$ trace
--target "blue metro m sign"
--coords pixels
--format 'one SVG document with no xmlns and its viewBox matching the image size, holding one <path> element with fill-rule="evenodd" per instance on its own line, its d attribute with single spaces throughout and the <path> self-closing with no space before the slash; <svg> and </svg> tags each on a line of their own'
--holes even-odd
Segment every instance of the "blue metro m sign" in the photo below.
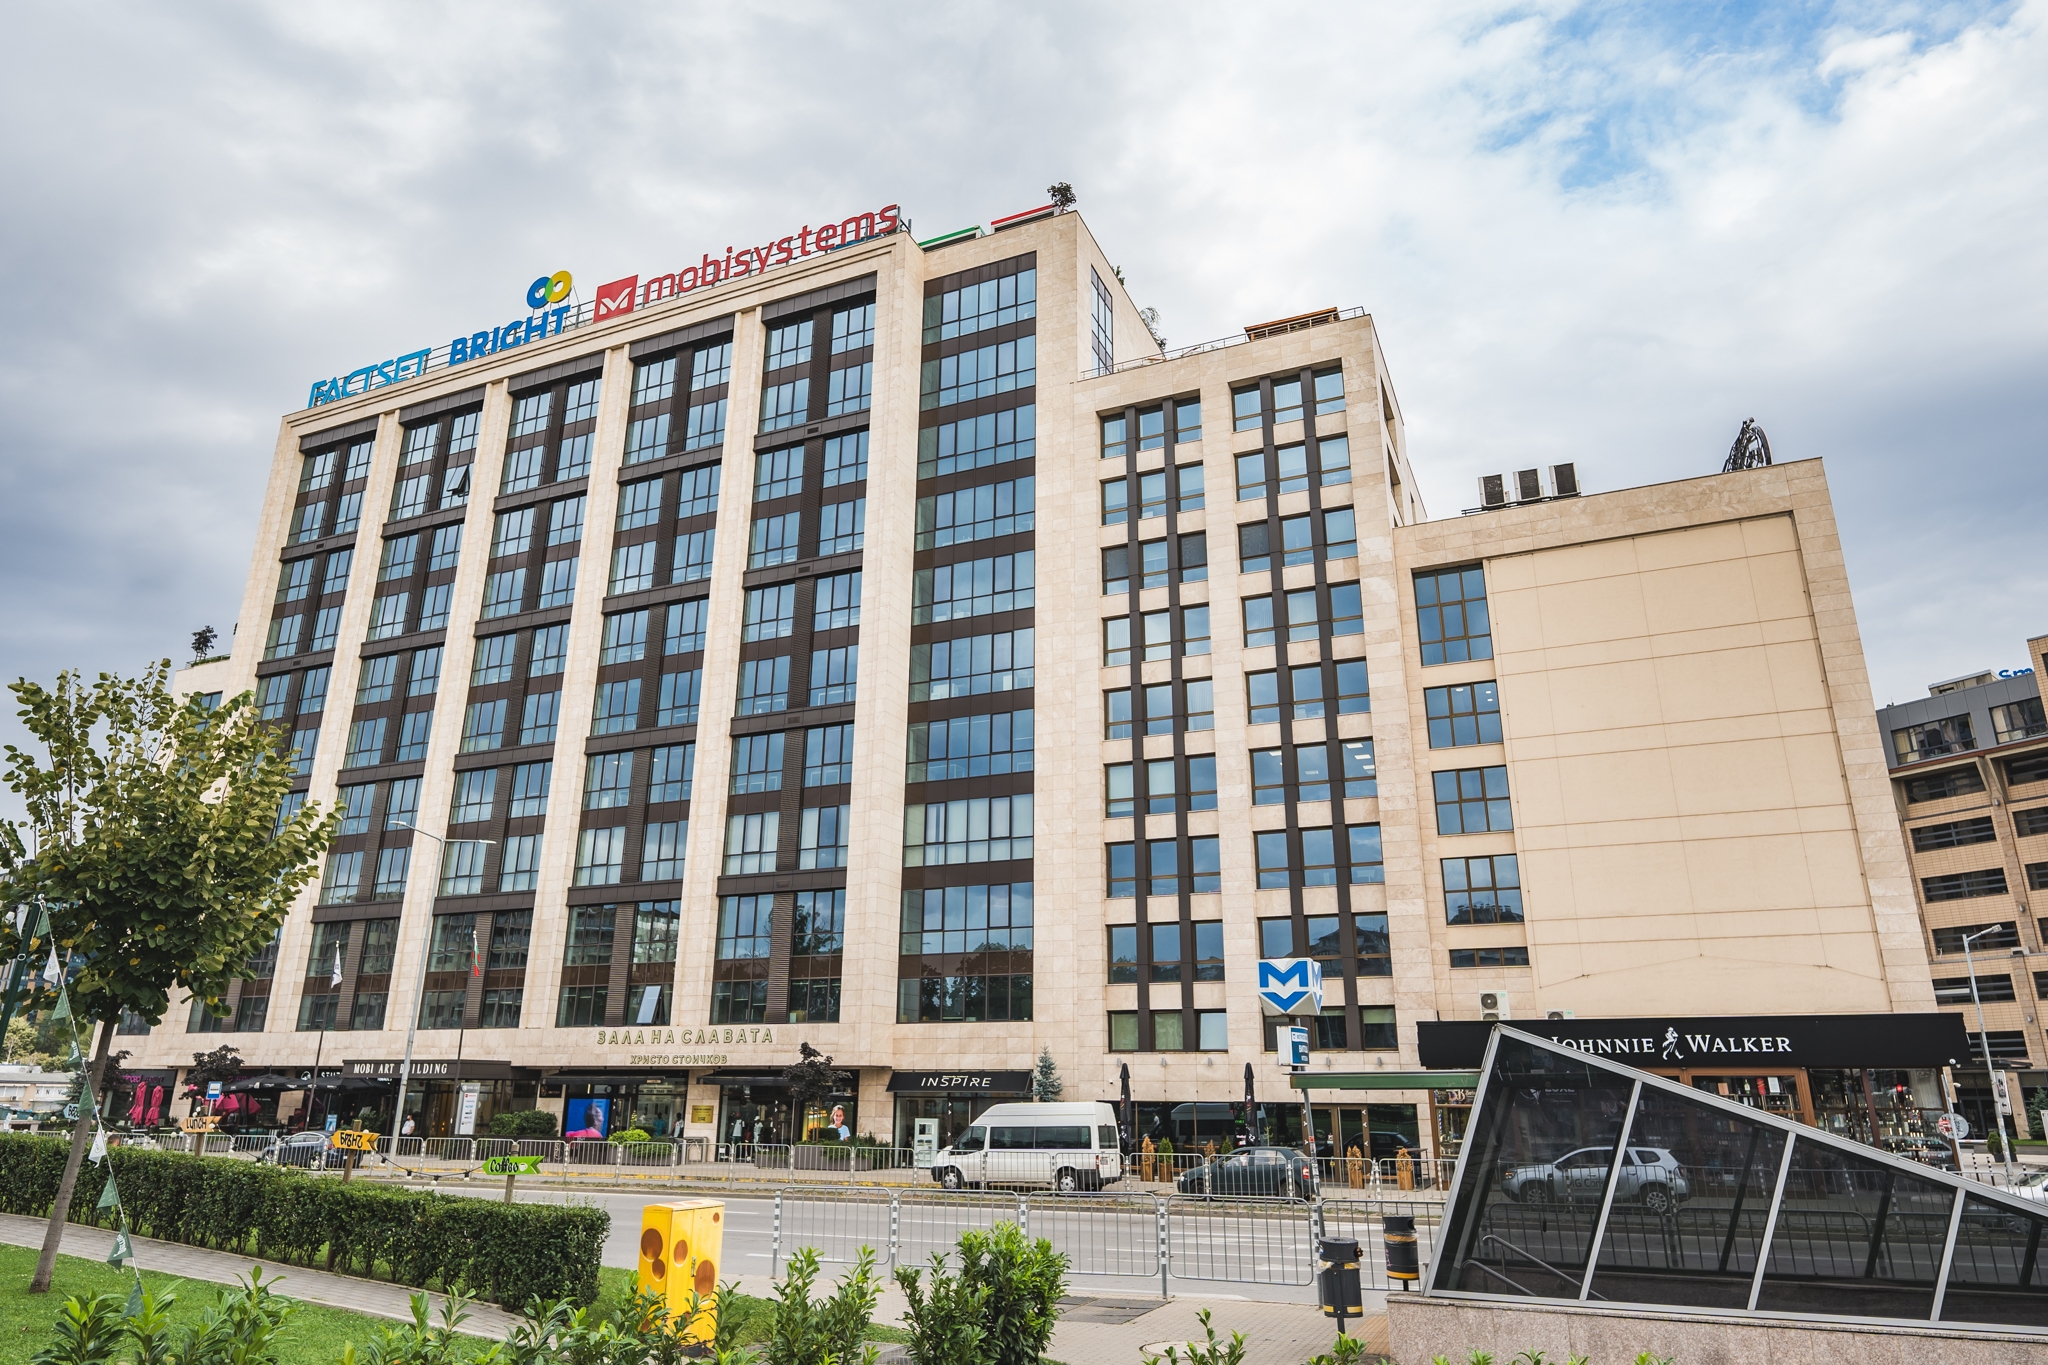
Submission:
<svg viewBox="0 0 2048 1365">
<path fill-rule="evenodd" d="M 1306 958 L 1259 960 L 1257 987 L 1263 1014 L 1278 1016 L 1314 1015 L 1321 1012 L 1324 993 L 1322 969 L 1318 961 Z"/>
</svg>

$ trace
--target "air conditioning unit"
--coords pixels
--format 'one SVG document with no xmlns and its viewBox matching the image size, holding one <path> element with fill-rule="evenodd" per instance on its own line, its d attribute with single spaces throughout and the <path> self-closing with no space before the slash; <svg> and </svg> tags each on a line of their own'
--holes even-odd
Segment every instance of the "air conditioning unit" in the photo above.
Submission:
<svg viewBox="0 0 2048 1365">
<path fill-rule="evenodd" d="M 1574 463 L 1563 463 L 1551 466 L 1551 478 L 1553 495 L 1560 498 L 1577 496 L 1579 492 Z"/>
<path fill-rule="evenodd" d="M 1512 1018 L 1509 996 L 1502 992 L 1480 992 L 1479 1003 L 1482 1014 L 1482 1019 L 1490 1021 L 1508 1020 Z"/>
<path fill-rule="evenodd" d="M 1503 507 L 1506 503 L 1505 481 L 1502 475 L 1492 474 L 1480 477 L 1481 507 L 1487 509 Z"/>
<path fill-rule="evenodd" d="M 1575 1011 L 1554 1009 L 1546 1012 L 1546 1019 L 1561 1021 L 1575 1018 Z"/>
<path fill-rule="evenodd" d="M 1540 501 L 1544 495 L 1539 470 L 1533 468 L 1516 472 L 1514 476 L 1517 501 L 1526 502 Z"/>
</svg>

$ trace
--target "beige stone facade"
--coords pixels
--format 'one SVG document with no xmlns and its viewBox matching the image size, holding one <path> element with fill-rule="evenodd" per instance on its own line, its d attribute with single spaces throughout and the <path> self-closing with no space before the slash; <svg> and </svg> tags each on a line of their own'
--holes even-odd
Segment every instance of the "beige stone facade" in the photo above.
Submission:
<svg viewBox="0 0 2048 1365">
<path fill-rule="evenodd" d="M 724 1136 L 743 1078 L 772 1076 L 808 1041 L 857 1075 L 857 1127 L 903 1140 L 890 1078 L 911 1073 L 1020 1073 L 1049 1048 L 1072 1099 L 1116 1098 L 1123 1065 L 1139 1102 L 1168 1107 L 1236 1099 L 1249 1062 L 1263 1098 L 1286 1090 L 1254 992 L 1261 954 L 1320 954 L 1329 984 L 1318 1069 L 1413 1068 L 1416 1021 L 1479 1018 L 1481 992 L 1505 992 L 1515 1016 L 1886 1012 L 1929 1008 L 1932 990 L 1826 484 L 1818 461 L 1427 519 L 1389 371 L 1370 317 L 1333 311 L 1165 359 L 1081 219 L 1071 212 L 927 249 L 899 231 L 285 417 L 232 657 L 181 674 L 184 690 L 232 694 L 314 666 L 331 669 L 306 791 L 322 803 L 344 788 L 418 780 L 417 826 L 446 833 L 462 776 L 487 760 L 465 744 L 490 636 L 565 626 L 559 729 L 549 748 L 507 744 L 494 800 L 506 803 L 514 763 L 553 762 L 545 820 L 493 815 L 482 889 L 441 895 L 436 855 L 415 856 L 404 888 L 378 899 L 371 864 L 404 838 L 372 829 L 350 901 L 310 890 L 282 933 L 263 1027 L 188 1038 L 184 1007 L 128 1046 L 138 1065 L 172 1067 L 223 1041 L 263 1068 L 389 1062 L 403 1054 L 431 918 L 471 914 L 530 918 L 517 1027 L 486 1027 L 491 974 L 442 984 L 465 1029 L 421 1028 L 415 1055 L 549 1091 L 659 1076 L 676 1091 L 675 1130 Z M 739 711 L 752 592 L 851 571 L 861 572 L 856 699 L 787 707 L 786 756 L 825 725 L 854 725 L 844 871 L 809 866 L 788 827 L 806 807 L 787 756 L 779 863 L 727 872 L 728 819 L 771 798 L 728 793 L 736 743 L 783 723 Z M 683 407 L 659 455 L 673 536 L 676 469 L 722 468 L 709 578 L 613 593 L 643 426 L 638 369 L 730 338 L 724 442 L 682 451 Z M 294 542 L 308 454 L 374 441 L 344 587 L 304 608 L 339 606 L 331 655 L 265 656 L 285 562 L 341 541 Z M 694 784 L 681 875 L 634 880 L 648 791 L 643 773 L 620 817 L 629 857 L 616 886 L 578 886 L 579 852 L 610 815 L 577 807 L 603 754 L 694 744 Z M 866 432 L 864 541 L 856 555 L 822 550 L 819 494 L 791 495 L 803 541 L 787 565 L 753 566 L 758 456 L 799 438 L 809 450 Z M 698 720 L 657 724 L 651 659 L 636 728 L 585 737 L 609 678 L 607 617 L 677 605 L 705 600 Z M 774 329 L 788 326 L 794 299 L 815 311 L 821 382 L 828 311 L 872 305 L 871 401 L 833 414 L 814 390 L 804 421 L 758 436 Z M 532 550 L 578 563 L 575 604 L 489 617 L 498 516 L 583 495 L 581 549 Z M 1031 941 L 999 960 L 904 937 L 906 892 L 1031 884 Z M 513 493 L 521 397 L 590 381 L 587 483 Z M 351 930 L 339 1018 L 325 1037 L 297 1027 L 304 995 L 326 991 L 315 926 L 394 917 L 398 930 L 381 1027 L 348 1028 L 366 930 Z M 456 566 L 415 579 L 446 605 L 446 626 L 373 640 L 383 538 L 463 526 Z M 384 527 L 411 431 L 477 414 L 470 499 Z M 934 641 L 1029 629 L 1036 636 L 1033 683 L 926 700 L 910 690 Z M 925 333 L 930 299 L 1035 269 L 1036 318 L 992 323 L 987 343 L 1035 346 L 1034 379 L 1001 387 L 1021 350 L 969 362 L 985 343 Z M 844 888 L 836 1020 L 789 1022 L 792 943 L 795 898 Z M 1424 665 L 1416 577 L 1465 566 L 1483 576 L 1491 657 Z M 972 752 L 960 779 L 905 781 L 913 726 L 1030 710 L 1031 763 Z M 967 821 L 1029 794 L 1029 858 L 948 841 L 945 866 L 906 867 L 906 807 L 952 800 Z M 721 900 L 772 902 L 765 1009 L 742 1025 L 721 1002 Z M 947 623 L 921 571 L 1035 554 L 1031 603 L 960 590 Z M 937 533 L 932 498 L 1031 477 L 1036 520 Z M 1499 740 L 1431 748 L 1430 690 L 1497 683 Z M 1521 905 L 1450 924 L 1444 865 L 1518 859 Z M 422 758 L 344 765 L 360 717 L 399 704 L 434 715 Z M 439 647 L 434 699 L 359 703 L 370 657 Z M 1436 774 L 1505 772 L 1506 797 L 1479 803 L 1480 832 L 1440 834 Z M 904 991 L 921 973 L 984 982 L 975 1011 L 1028 976 L 1029 1018 L 948 1019 L 951 985 Z M 637 901 L 676 906 L 676 963 L 660 974 L 630 960 Z M 623 904 L 604 967 L 575 962 L 571 906 Z M 608 972 L 601 1019 L 563 1027 L 563 991 Z M 500 890 L 508 842 L 539 839 L 532 885 Z M 1036 412 L 1028 462 L 1010 425 L 1025 402 Z M 661 1025 L 630 1022 L 661 974 Z M 1109 696 L 1128 688 L 1140 715 L 1118 722 Z M 1172 705 L 1146 735 L 1145 689 Z"/>
</svg>

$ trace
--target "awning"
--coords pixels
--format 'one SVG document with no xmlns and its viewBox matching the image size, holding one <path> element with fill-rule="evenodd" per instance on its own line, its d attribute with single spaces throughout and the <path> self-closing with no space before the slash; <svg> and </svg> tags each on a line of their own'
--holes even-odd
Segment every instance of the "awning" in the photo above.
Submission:
<svg viewBox="0 0 2048 1365">
<path fill-rule="evenodd" d="M 966 1072 L 962 1071 L 894 1071 L 886 1088 L 893 1093 L 908 1093 L 1018 1095 L 1029 1093 L 1031 1073 L 1027 1071 Z"/>
<path fill-rule="evenodd" d="M 1467 1090 L 1476 1088 L 1479 1082 L 1479 1071 L 1375 1071 L 1358 1073 L 1334 1072 L 1308 1072 L 1290 1073 L 1290 1086 L 1296 1090 L 1373 1090 L 1388 1091 Z"/>
<path fill-rule="evenodd" d="M 1972 1043 L 1961 1016 L 1941 1013 L 1698 1017 L 1660 1016 L 1633 1018 L 1512 1020 L 1509 1027 L 1597 1056 L 1648 1070 L 1796 1067 L 1849 1068 L 1933 1068 L 1970 1063 Z M 1417 1022 L 1418 1054 L 1424 1068 L 1465 1069 L 1480 1066 L 1494 1024 L 1487 1021 Z"/>
</svg>

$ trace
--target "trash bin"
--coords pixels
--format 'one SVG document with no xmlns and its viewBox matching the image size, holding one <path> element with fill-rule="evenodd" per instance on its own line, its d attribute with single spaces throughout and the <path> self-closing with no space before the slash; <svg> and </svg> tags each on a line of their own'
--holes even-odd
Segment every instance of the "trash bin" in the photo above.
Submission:
<svg viewBox="0 0 2048 1365">
<path fill-rule="evenodd" d="M 1390 1280 L 1401 1282 L 1405 1291 L 1419 1278 L 1419 1251 L 1412 1216 L 1384 1215 L 1382 1228 L 1387 1273 Z"/>
<path fill-rule="evenodd" d="M 1341 1334 L 1346 1320 L 1363 1317 L 1359 1261 L 1360 1245 L 1356 1239 L 1324 1238 L 1318 1244 L 1318 1279 L 1319 1301 L 1323 1313 L 1336 1319 Z"/>
</svg>

